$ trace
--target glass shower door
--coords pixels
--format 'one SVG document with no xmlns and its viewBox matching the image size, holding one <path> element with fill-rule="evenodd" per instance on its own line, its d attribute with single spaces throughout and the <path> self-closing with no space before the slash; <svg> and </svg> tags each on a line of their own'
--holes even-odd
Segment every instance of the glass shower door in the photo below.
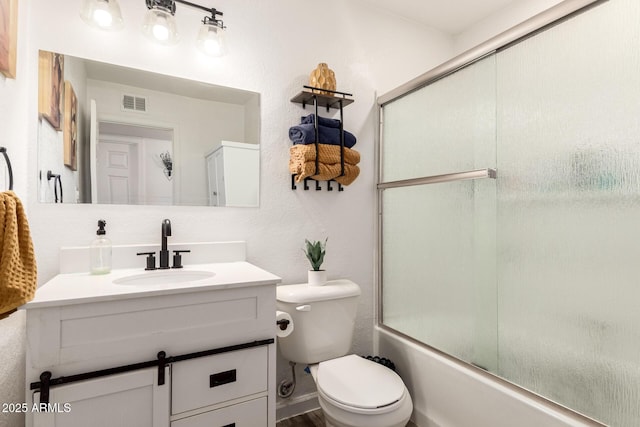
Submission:
<svg viewBox="0 0 640 427">
<path fill-rule="evenodd" d="M 383 152 L 381 195 L 382 223 L 382 255 L 381 266 L 382 290 L 382 320 L 385 325 L 445 352 L 493 371 L 497 368 L 495 252 L 496 181 L 483 174 L 486 168 L 495 168 L 495 57 L 491 56 L 475 63 L 449 77 L 410 94 L 384 107 Z M 478 178 L 470 179 L 466 172 L 476 170 Z"/>
<path fill-rule="evenodd" d="M 640 137 L 640 4 L 639 0 L 608 0 L 502 49 L 498 52 L 382 106 L 380 210 L 381 220 L 380 253 L 381 323 L 441 351 L 484 368 L 520 386 L 588 416 L 617 427 L 640 426 Z M 498 179 L 460 180 L 460 172 L 496 167 Z"/>
<path fill-rule="evenodd" d="M 614 426 L 638 426 L 640 422 L 640 50 L 640 3 L 636 0 L 617 0 L 608 2 L 497 54 L 498 188 L 498 247 L 499 373 L 503 377 L 573 409 Z"/>
</svg>

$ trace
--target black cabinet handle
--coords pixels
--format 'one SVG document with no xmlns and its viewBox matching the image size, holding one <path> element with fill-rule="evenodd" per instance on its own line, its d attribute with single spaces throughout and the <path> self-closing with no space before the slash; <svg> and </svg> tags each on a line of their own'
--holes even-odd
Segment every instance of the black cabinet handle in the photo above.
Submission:
<svg viewBox="0 0 640 427">
<path fill-rule="evenodd" d="M 234 427 L 237 425 L 234 423 L 229 424 L 221 427 Z"/>
<path fill-rule="evenodd" d="M 234 382 L 236 381 L 236 370 L 235 369 L 226 371 L 210 375 L 210 388 L 215 387 Z"/>
</svg>

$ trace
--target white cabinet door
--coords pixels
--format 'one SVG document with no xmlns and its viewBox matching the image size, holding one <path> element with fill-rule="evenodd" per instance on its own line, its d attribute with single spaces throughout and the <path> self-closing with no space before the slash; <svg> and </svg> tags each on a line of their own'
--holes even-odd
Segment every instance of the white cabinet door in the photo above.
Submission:
<svg viewBox="0 0 640 427">
<path fill-rule="evenodd" d="M 34 427 L 169 427 L 169 410 L 170 388 L 169 368 L 166 367 L 165 385 L 157 386 L 157 368 L 150 368 L 50 388 L 50 397 L 49 412 L 33 413 Z M 38 392 L 34 396 L 34 402 L 39 402 L 40 396 Z"/>
</svg>

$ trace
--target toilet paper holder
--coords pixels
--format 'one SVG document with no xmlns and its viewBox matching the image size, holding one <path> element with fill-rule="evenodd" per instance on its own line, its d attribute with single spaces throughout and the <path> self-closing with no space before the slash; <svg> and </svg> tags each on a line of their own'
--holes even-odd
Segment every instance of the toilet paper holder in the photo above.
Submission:
<svg viewBox="0 0 640 427">
<path fill-rule="evenodd" d="M 276 323 L 282 331 L 286 330 L 290 322 L 288 319 L 282 319 L 277 321 L 276 322 Z"/>
</svg>

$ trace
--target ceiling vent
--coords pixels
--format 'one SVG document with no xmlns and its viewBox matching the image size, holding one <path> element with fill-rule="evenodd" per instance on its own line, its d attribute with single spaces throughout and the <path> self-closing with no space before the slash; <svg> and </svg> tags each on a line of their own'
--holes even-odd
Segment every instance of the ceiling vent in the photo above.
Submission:
<svg viewBox="0 0 640 427">
<path fill-rule="evenodd" d="M 147 98 L 133 95 L 124 94 L 122 98 L 122 111 L 139 112 L 147 112 Z"/>
</svg>

